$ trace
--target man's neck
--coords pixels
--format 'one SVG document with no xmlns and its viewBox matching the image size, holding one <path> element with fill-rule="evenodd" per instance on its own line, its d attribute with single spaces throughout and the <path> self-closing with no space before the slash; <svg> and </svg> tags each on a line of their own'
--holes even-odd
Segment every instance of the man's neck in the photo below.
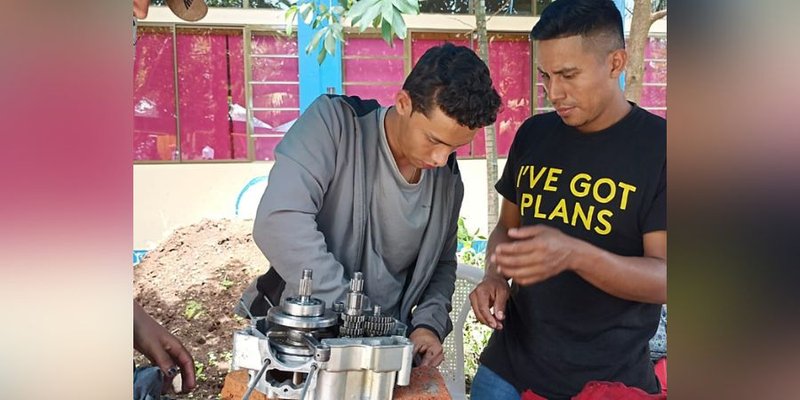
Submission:
<svg viewBox="0 0 800 400">
<path fill-rule="evenodd" d="M 599 118 L 602 119 L 603 123 L 599 125 L 595 124 L 589 130 L 585 130 L 578 128 L 578 130 L 585 134 L 590 134 L 604 130 L 616 124 L 628 115 L 628 114 L 633 108 L 631 104 L 625 99 L 624 95 L 621 94 L 614 99 L 606 110 Z"/>
</svg>

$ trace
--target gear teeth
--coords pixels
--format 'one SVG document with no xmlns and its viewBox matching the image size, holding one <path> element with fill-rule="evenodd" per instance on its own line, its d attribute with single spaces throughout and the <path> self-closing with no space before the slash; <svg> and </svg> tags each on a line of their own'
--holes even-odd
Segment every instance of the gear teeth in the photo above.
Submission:
<svg viewBox="0 0 800 400">
<path fill-rule="evenodd" d="M 394 327 L 394 321 L 392 317 L 388 316 L 372 316 L 365 322 L 365 332 L 366 336 L 387 336 Z"/>
<path fill-rule="evenodd" d="M 342 321 L 342 325 L 340 327 L 340 337 L 364 337 L 364 330 L 366 319 L 365 315 L 353 315 L 341 314 Z"/>
</svg>

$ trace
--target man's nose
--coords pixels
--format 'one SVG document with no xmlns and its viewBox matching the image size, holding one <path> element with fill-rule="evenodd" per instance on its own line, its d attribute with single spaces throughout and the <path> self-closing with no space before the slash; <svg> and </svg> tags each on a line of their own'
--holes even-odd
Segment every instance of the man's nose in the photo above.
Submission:
<svg viewBox="0 0 800 400">
<path fill-rule="evenodd" d="M 565 96 L 565 92 L 558 78 L 555 77 L 550 79 L 549 86 L 548 84 L 546 88 L 548 97 L 551 103 L 556 103 L 557 100 L 562 100 Z"/>
<path fill-rule="evenodd" d="M 436 167 L 441 167 L 445 165 L 449 156 L 450 152 L 448 150 L 444 149 L 438 149 L 434 151 L 433 159 Z"/>
</svg>

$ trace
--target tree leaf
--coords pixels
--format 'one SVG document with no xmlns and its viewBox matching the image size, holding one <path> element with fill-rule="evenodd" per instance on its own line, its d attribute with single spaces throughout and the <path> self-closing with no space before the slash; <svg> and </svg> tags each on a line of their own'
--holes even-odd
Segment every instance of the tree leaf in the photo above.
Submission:
<svg viewBox="0 0 800 400">
<path fill-rule="evenodd" d="M 348 12 L 347 15 L 352 21 L 356 21 L 364 16 L 365 13 L 369 11 L 370 7 L 373 2 L 372 0 L 357 0 L 353 5 Z"/>
<path fill-rule="evenodd" d="M 324 34 L 328 31 L 328 27 L 323 27 L 315 33 L 305 50 L 307 54 L 310 54 L 314 48 L 315 49 L 318 45 L 320 40 Z"/>
<path fill-rule="evenodd" d="M 314 3 L 305 3 L 300 6 L 300 11 L 303 18 L 303 22 L 308 25 L 310 24 L 315 16 L 315 10 Z"/>
<path fill-rule="evenodd" d="M 295 18 L 296 18 L 298 10 L 296 6 L 292 6 L 285 12 L 285 21 L 286 25 L 285 30 L 286 36 L 291 35 Z"/>
<path fill-rule="evenodd" d="M 407 28 L 404 22 L 402 14 L 398 12 L 393 15 L 393 19 L 392 24 L 393 24 L 395 33 L 399 39 L 405 39 L 407 30 Z"/>
<path fill-rule="evenodd" d="M 392 0 L 393 5 L 402 13 L 407 14 L 412 14 L 413 12 L 413 8 L 404 0 Z"/>
<path fill-rule="evenodd" d="M 375 1 L 371 0 L 360 0 L 359 3 L 364 2 L 369 2 L 369 4 L 372 4 L 372 7 L 367 8 L 361 16 L 359 20 L 359 28 L 361 32 L 367 29 L 372 22 L 378 17 L 381 11 L 379 4 L 379 0 Z"/>
<path fill-rule="evenodd" d="M 395 9 L 393 5 L 392 0 L 381 0 L 381 14 L 383 19 L 388 22 L 392 23 L 394 19 Z"/>
<path fill-rule="evenodd" d="M 392 25 L 387 21 L 383 20 L 381 24 L 381 30 L 382 36 L 387 43 L 391 45 L 392 41 L 393 35 Z"/>
<path fill-rule="evenodd" d="M 336 41 L 333 34 L 329 31 L 325 38 L 324 45 L 325 49 L 329 54 L 333 55 L 335 54 L 336 46 Z"/>
</svg>

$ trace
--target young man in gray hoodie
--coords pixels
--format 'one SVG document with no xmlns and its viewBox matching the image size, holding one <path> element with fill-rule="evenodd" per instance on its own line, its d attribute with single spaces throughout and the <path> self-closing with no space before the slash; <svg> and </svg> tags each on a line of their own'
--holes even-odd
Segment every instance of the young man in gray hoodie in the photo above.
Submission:
<svg viewBox="0 0 800 400">
<path fill-rule="evenodd" d="M 441 343 L 453 328 L 449 315 L 456 276 L 457 221 L 463 196 L 463 186 L 455 157 L 455 149 L 470 143 L 479 129 L 495 121 L 500 102 L 485 64 L 468 48 L 447 43 L 427 51 L 412 70 L 390 107 L 381 107 L 376 101 L 344 96 L 322 95 L 304 112 L 275 149 L 276 160 L 269 176 L 269 182 L 258 208 L 254 226 L 253 238 L 272 265 L 242 296 L 252 315 L 266 315 L 270 303 L 279 304 L 281 298 L 297 295 L 303 268 L 313 269 L 314 294 L 329 306 L 343 297 L 355 272 L 363 273 L 365 294 L 386 313 L 409 325 L 410 338 L 423 365 L 438 366 L 444 359 Z"/>
</svg>

